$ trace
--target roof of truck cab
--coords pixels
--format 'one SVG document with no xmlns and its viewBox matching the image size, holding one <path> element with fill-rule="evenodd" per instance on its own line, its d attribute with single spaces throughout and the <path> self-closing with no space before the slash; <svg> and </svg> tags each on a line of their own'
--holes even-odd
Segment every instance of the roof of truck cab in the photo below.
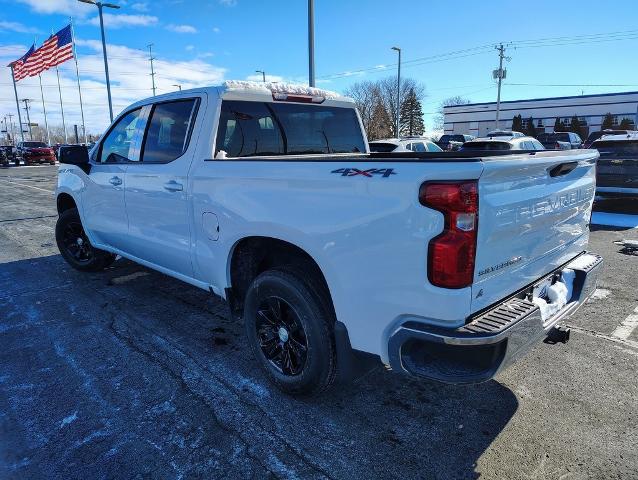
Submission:
<svg viewBox="0 0 638 480">
<path fill-rule="evenodd" d="M 282 94 L 323 97 L 322 103 L 314 103 L 317 105 L 354 107 L 354 102 L 351 98 L 343 96 L 338 93 L 331 91 L 299 84 L 295 84 L 275 82 L 257 82 L 233 80 L 229 80 L 218 86 L 208 86 L 178 91 L 146 98 L 130 106 L 134 107 L 187 97 L 191 95 L 205 93 L 215 97 L 230 100 L 264 101 L 273 102 L 273 94 Z"/>
</svg>

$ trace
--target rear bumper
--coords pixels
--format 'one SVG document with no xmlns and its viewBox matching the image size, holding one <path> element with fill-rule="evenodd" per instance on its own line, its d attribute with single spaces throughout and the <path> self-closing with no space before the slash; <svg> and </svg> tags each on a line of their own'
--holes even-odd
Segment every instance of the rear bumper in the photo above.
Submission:
<svg viewBox="0 0 638 480">
<path fill-rule="evenodd" d="M 466 384 L 487 381 L 526 353 L 532 346 L 545 337 L 557 323 L 573 314 L 591 295 L 596 287 L 598 274 L 602 265 L 602 257 L 585 252 L 556 271 L 568 268 L 576 272 L 572 297 L 564 307 L 551 317 L 543 321 L 539 308 L 529 300 L 516 297 L 505 300 L 485 311 L 465 325 L 456 329 L 447 329 L 409 321 L 396 329 L 389 339 L 389 360 L 393 370 L 448 383 Z"/>
</svg>

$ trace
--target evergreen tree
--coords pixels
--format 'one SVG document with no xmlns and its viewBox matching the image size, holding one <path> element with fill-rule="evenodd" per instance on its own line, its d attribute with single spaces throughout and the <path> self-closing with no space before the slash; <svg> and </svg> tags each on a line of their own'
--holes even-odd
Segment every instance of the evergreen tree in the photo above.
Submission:
<svg viewBox="0 0 638 480">
<path fill-rule="evenodd" d="M 571 119 L 569 130 L 569 131 L 577 134 L 582 138 L 585 136 L 583 126 L 582 126 L 580 121 L 576 115 L 574 115 Z"/>
<path fill-rule="evenodd" d="M 512 122 L 512 131 L 523 132 L 523 124 L 522 115 L 520 114 L 515 116 L 514 115 Z"/>
<path fill-rule="evenodd" d="M 400 115 L 400 132 L 401 136 L 418 136 L 422 135 L 425 129 L 423 118 L 422 106 L 414 90 L 415 89 L 410 89 L 407 95 L 401 104 Z"/>
<path fill-rule="evenodd" d="M 631 130 L 635 129 L 635 127 L 634 123 L 631 119 L 627 118 L 623 118 L 619 125 L 619 128 L 622 129 Z"/>
<path fill-rule="evenodd" d="M 604 117 L 601 127 L 601 130 L 610 129 L 614 128 L 613 127 L 613 117 L 611 113 L 607 113 Z"/>
<path fill-rule="evenodd" d="M 556 118 L 555 124 L 554 127 L 554 132 L 564 132 L 565 130 L 565 126 L 560 119 L 561 118 Z"/>
<path fill-rule="evenodd" d="M 536 137 L 537 133 L 536 127 L 534 125 L 534 121 L 533 117 L 530 116 L 527 121 L 527 127 L 525 132 L 527 136 Z"/>
</svg>

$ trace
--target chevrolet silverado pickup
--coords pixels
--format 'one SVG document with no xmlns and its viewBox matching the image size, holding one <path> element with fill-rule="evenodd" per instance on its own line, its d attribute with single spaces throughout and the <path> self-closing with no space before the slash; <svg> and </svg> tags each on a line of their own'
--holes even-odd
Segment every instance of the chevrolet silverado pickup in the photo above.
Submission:
<svg viewBox="0 0 638 480">
<path fill-rule="evenodd" d="M 363 352 L 374 355 L 393 370 L 450 383 L 476 383 L 490 379 L 553 330 L 558 322 L 574 312 L 593 293 L 602 258 L 587 251 L 589 224 L 595 188 L 596 150 L 491 152 L 408 152 L 371 154 L 354 102 L 326 90 L 275 83 L 226 82 L 223 86 L 193 89 L 144 99 L 123 110 L 89 153 L 83 146 L 62 146 L 56 195 L 59 215 L 55 233 L 60 253 L 71 266 L 82 271 L 101 271 L 121 256 L 222 297 L 227 301 L 234 319 L 242 320 L 253 356 L 276 386 L 291 394 L 316 394 L 351 374 Z"/>
</svg>

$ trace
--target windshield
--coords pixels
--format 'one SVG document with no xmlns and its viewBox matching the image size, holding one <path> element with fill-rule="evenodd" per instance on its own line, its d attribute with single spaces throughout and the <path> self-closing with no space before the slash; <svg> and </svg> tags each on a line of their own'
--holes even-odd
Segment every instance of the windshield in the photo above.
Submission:
<svg viewBox="0 0 638 480">
<path fill-rule="evenodd" d="M 463 135 L 458 134 L 452 135 L 447 134 L 442 136 L 439 140 L 440 143 L 449 143 L 450 141 L 461 142 L 465 142 L 465 139 Z"/>
<path fill-rule="evenodd" d="M 548 143 L 554 143 L 558 141 L 566 142 L 570 142 L 569 134 L 565 132 L 556 132 L 554 133 L 542 133 L 537 136 L 537 138 L 540 142 L 545 144 Z"/>
<path fill-rule="evenodd" d="M 638 158 L 638 140 L 622 140 L 618 141 L 600 140 L 594 143 L 591 147 L 598 149 L 601 158 L 608 157 Z"/>
<path fill-rule="evenodd" d="M 471 141 L 473 142 L 468 142 L 463 145 L 462 150 L 507 150 L 511 149 L 511 145 L 507 142 L 493 141 Z"/>
<path fill-rule="evenodd" d="M 275 103 L 223 100 L 216 142 L 216 154 L 223 150 L 228 157 L 270 156 L 311 154 L 360 153 L 366 153 L 365 143 L 355 109 L 291 103 Z"/>
<path fill-rule="evenodd" d="M 24 142 L 23 145 L 24 147 L 29 148 L 47 148 L 47 146 L 45 143 L 41 142 L 34 142 L 28 141 L 30 142 Z"/>
<path fill-rule="evenodd" d="M 369 143 L 370 151 L 373 152 L 377 152 L 386 153 L 391 152 L 397 148 L 397 145 L 393 144 L 394 143 L 380 142 L 371 142 Z"/>
</svg>

